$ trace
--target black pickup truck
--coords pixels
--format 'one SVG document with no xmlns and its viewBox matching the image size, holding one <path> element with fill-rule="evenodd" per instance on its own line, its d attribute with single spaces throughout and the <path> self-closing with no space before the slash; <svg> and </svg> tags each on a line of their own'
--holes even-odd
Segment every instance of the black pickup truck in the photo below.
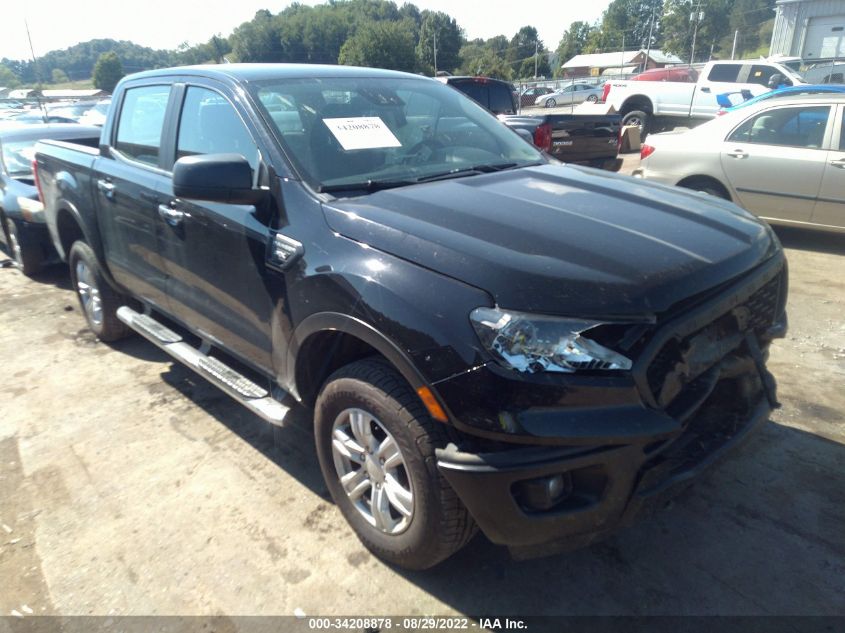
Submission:
<svg viewBox="0 0 845 633">
<path fill-rule="evenodd" d="M 621 116 L 614 114 L 609 115 L 595 114 L 527 114 L 520 111 L 519 97 L 511 83 L 487 77 L 440 77 L 438 80 L 466 94 L 499 118 L 502 122 L 522 135 L 525 139 L 561 162 L 580 164 L 616 172 L 621 168 L 622 162 L 618 155 L 621 144 Z"/>
<path fill-rule="evenodd" d="M 51 141 L 37 146 L 37 171 L 49 230 L 70 271 L 87 323 L 102 340 L 113 341 L 134 330 L 272 424 L 284 424 L 291 405 L 313 407 L 317 453 L 328 490 L 359 538 L 378 556 L 408 568 L 426 568 L 453 554 L 480 528 L 491 540 L 529 555 L 586 544 L 624 525 L 645 506 L 660 503 L 750 434 L 776 405 L 775 383 L 765 366 L 770 341 L 784 333 L 787 274 L 783 251 L 769 227 L 729 202 L 591 169 L 554 164 L 466 96 L 428 78 L 372 69 L 307 65 L 233 65 L 155 70 L 124 78 L 117 88 L 98 149 Z"/>
</svg>

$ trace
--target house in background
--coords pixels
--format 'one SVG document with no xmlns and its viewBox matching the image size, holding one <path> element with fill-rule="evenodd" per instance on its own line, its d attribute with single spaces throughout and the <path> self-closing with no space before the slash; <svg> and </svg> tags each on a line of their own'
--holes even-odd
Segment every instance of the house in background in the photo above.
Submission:
<svg viewBox="0 0 845 633">
<path fill-rule="evenodd" d="M 775 8 L 776 12 L 770 51 L 771 56 L 800 57 L 807 64 L 818 62 L 833 62 L 838 59 L 845 61 L 845 3 L 841 0 L 777 0 Z"/>
<path fill-rule="evenodd" d="M 563 78 L 575 78 L 598 77 L 605 75 L 627 75 L 654 68 L 658 68 L 685 63 L 678 57 L 656 49 L 647 50 L 641 50 L 577 55 L 563 64 Z"/>
</svg>

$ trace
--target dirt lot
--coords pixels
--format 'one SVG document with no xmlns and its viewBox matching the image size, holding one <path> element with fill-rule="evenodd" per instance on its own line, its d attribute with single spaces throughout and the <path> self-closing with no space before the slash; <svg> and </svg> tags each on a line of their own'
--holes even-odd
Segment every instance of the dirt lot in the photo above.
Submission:
<svg viewBox="0 0 845 633">
<path fill-rule="evenodd" d="M 299 412 L 293 426 L 273 430 L 138 337 L 111 346 L 97 342 L 87 330 L 61 266 L 31 281 L 12 268 L 0 269 L 0 531 L 0 614 L 213 614 L 368 614 L 845 614 L 845 236 L 779 230 L 791 266 L 790 335 L 775 344 L 770 365 L 778 379 L 783 406 L 749 443 L 667 508 L 605 542 L 574 553 L 518 564 L 480 536 L 449 562 L 427 573 L 401 573 L 372 558 L 359 544 L 329 501 L 317 466 L 307 412 Z"/>
</svg>

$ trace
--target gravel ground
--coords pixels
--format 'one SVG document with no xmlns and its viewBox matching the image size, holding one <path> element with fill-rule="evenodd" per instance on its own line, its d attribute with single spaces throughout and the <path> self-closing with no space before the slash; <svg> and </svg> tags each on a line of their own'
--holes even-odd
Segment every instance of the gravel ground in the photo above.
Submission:
<svg viewBox="0 0 845 633">
<path fill-rule="evenodd" d="M 774 345 L 770 365 L 779 382 L 782 407 L 755 437 L 671 505 L 603 543 L 575 552 L 535 561 L 512 562 L 505 551 L 479 537 L 454 558 L 428 573 L 399 572 L 374 558 L 358 543 L 329 500 L 316 462 L 308 412 L 298 411 L 290 428 L 274 430 L 138 337 L 111 346 L 97 342 L 86 328 L 62 267 L 53 267 L 34 281 L 7 267 L 0 270 L 0 470 L 0 614 L 291 614 L 299 608 L 308 614 L 384 615 L 393 614 L 845 614 L 845 236 L 780 230 L 791 269 L 790 335 Z M 638 159 L 631 155 L 624 170 L 630 171 Z"/>
</svg>

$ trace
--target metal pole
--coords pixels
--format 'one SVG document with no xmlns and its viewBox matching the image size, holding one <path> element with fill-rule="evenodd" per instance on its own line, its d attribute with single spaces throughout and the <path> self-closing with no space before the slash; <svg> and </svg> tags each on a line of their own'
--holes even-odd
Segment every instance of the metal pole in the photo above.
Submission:
<svg viewBox="0 0 845 633">
<path fill-rule="evenodd" d="M 650 50 L 652 39 L 655 11 L 655 7 L 653 4 L 650 24 L 649 33 L 647 45 L 646 58 L 644 64 L 643 70 L 648 70 L 648 65 L 650 58 Z"/>
<path fill-rule="evenodd" d="M 699 25 L 701 13 L 700 10 L 700 1 L 697 6 L 694 14 L 695 22 L 692 44 L 690 60 L 690 65 L 694 64 L 694 57 L 696 42 L 698 25 Z"/>
<path fill-rule="evenodd" d="M 435 77 L 437 74 L 437 57 L 436 34 L 436 30 L 434 30 L 433 35 L 433 42 L 434 64 L 434 71 Z"/>
<path fill-rule="evenodd" d="M 47 113 L 46 108 L 42 102 L 40 93 L 42 88 L 38 66 L 32 42 L 27 20 L 24 19 L 26 31 L 30 48 L 33 61 L 33 67 L 38 87 L 36 91 L 36 98 L 38 102 L 39 108 L 41 110 L 43 121 L 47 124 Z"/>
<path fill-rule="evenodd" d="M 735 60 L 735 55 L 737 44 L 739 31 L 737 30 L 736 29 L 735 34 L 733 41 L 732 51 L 731 56 L 731 60 Z"/>
<path fill-rule="evenodd" d="M 535 65 L 534 76 L 535 80 L 537 78 L 538 70 L 538 52 L 539 42 L 535 40 Z"/>
</svg>

